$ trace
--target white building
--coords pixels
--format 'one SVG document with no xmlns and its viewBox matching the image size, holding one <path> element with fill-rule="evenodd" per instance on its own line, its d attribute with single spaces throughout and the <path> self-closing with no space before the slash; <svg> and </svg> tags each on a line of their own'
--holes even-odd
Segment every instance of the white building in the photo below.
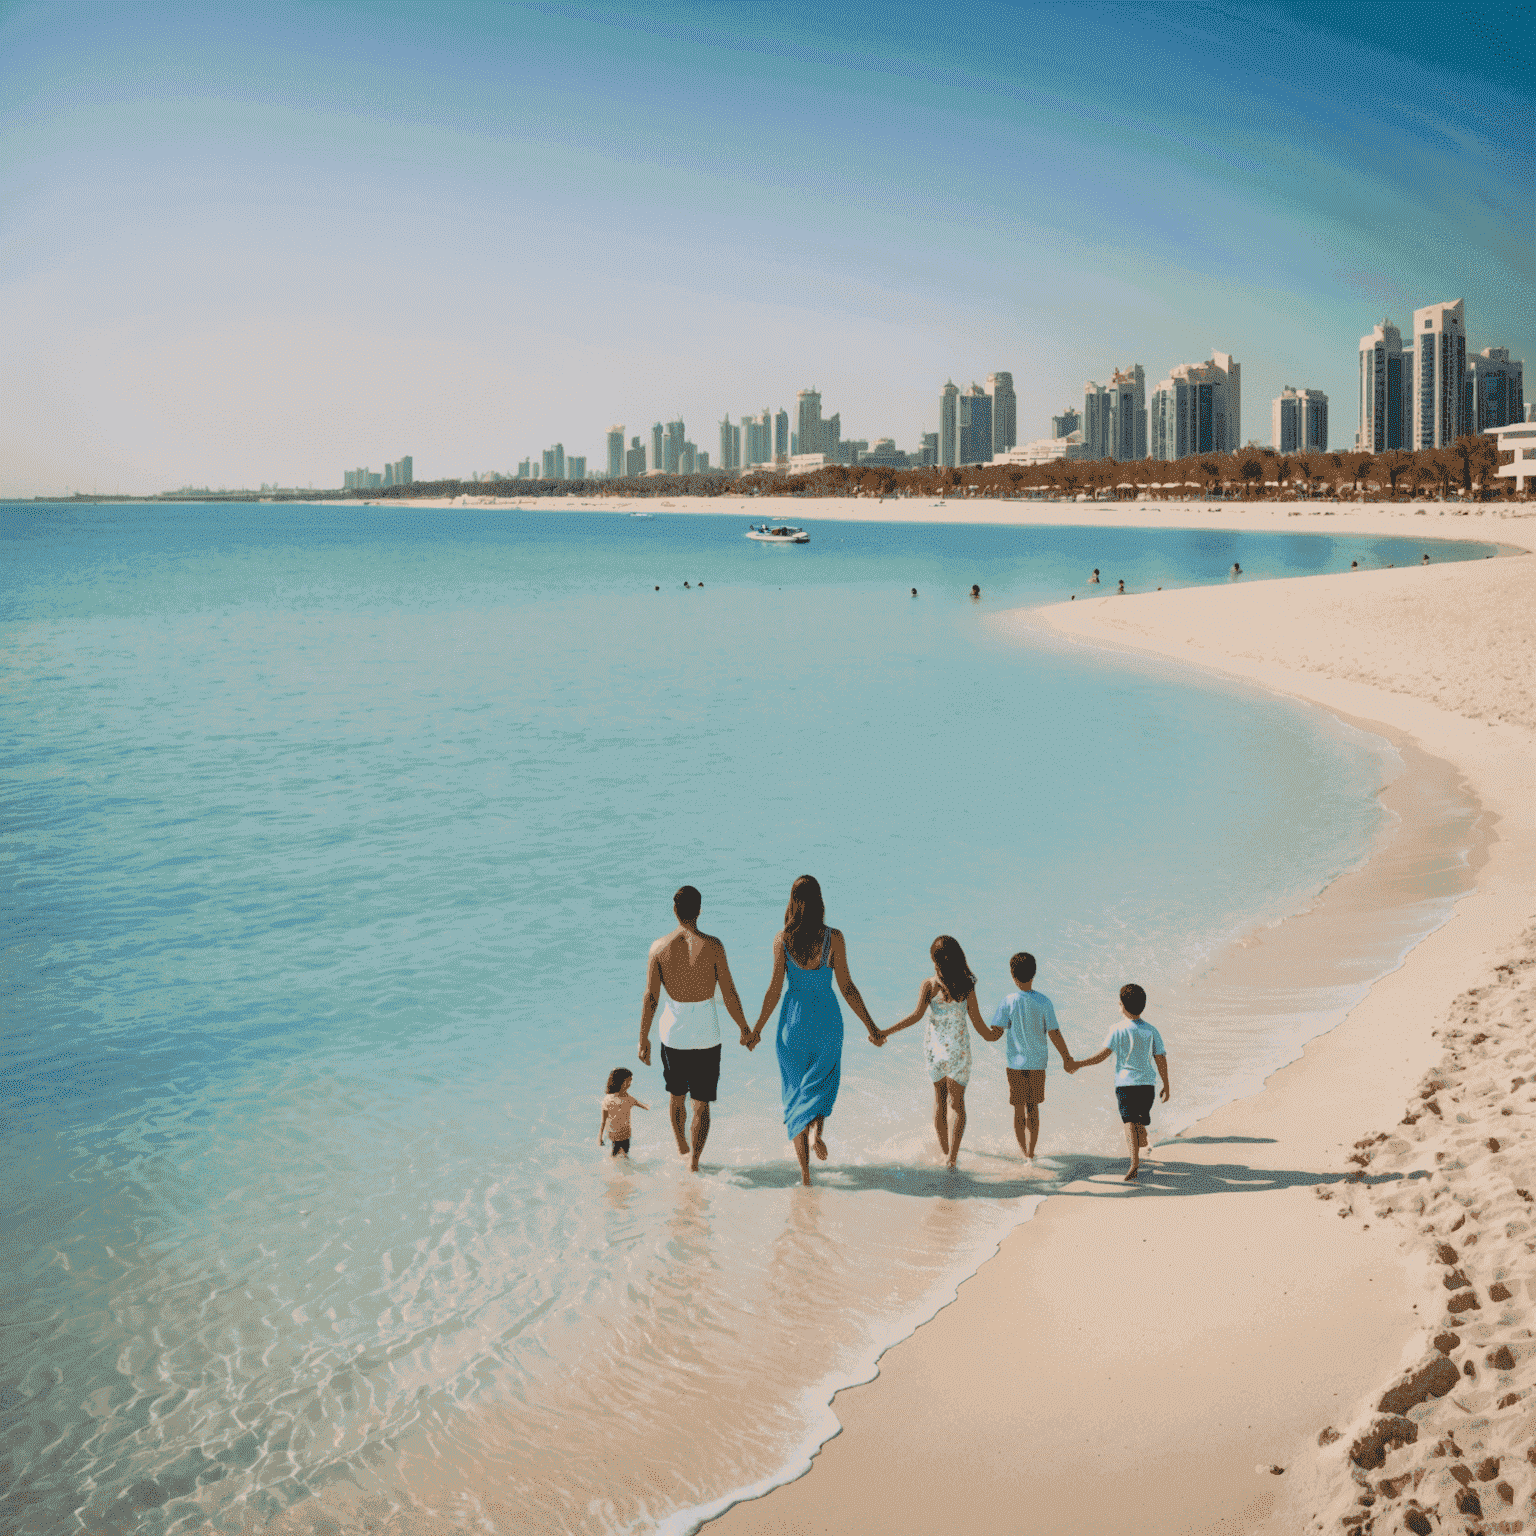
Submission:
<svg viewBox="0 0 1536 1536">
<path fill-rule="evenodd" d="M 1536 422 L 1526 421 L 1492 429 L 1486 434 L 1493 437 L 1500 451 L 1513 451 L 1513 462 L 1498 468 L 1498 477 L 1512 479 L 1516 490 L 1536 491 Z"/>
<path fill-rule="evenodd" d="M 1323 452 L 1328 448 L 1328 396 L 1322 391 L 1286 386 L 1272 404 L 1272 442 L 1276 450 L 1281 454 Z"/>
<path fill-rule="evenodd" d="M 993 463 L 1027 466 L 1043 464 L 1056 460 L 1086 460 L 1098 457 L 1084 440 L 1084 433 L 1079 429 L 1064 436 L 1044 438 L 1012 448 L 994 457 Z"/>
<path fill-rule="evenodd" d="M 1149 413 L 1148 442 L 1150 458 L 1172 461 L 1206 452 L 1231 453 L 1242 447 L 1240 365 L 1230 355 L 1214 351 L 1209 362 L 1176 366 L 1155 391 Z"/>
<path fill-rule="evenodd" d="M 1465 420 L 1466 337 L 1464 303 L 1459 299 L 1415 310 L 1413 327 L 1414 345 L 1411 446 L 1415 450 L 1448 447 L 1470 430 Z"/>
<path fill-rule="evenodd" d="M 792 474 L 809 473 L 827 467 L 834 462 L 826 453 L 804 453 L 789 455 L 787 463 L 788 472 Z"/>
</svg>

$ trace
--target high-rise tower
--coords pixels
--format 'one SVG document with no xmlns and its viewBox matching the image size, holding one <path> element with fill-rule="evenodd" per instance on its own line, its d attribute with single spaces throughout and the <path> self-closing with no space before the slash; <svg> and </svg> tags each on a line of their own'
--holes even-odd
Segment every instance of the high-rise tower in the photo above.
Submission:
<svg viewBox="0 0 1536 1536">
<path fill-rule="evenodd" d="M 951 467 L 958 465 L 958 405 L 959 391 L 951 379 L 945 385 L 940 396 L 938 444 L 938 465 Z"/>
<path fill-rule="evenodd" d="M 1405 350 L 1399 329 L 1386 318 L 1368 335 L 1361 338 L 1359 348 L 1359 428 L 1355 448 L 1376 454 L 1408 448 L 1411 437 L 1411 401 L 1412 337 Z"/>
<path fill-rule="evenodd" d="M 625 429 L 623 425 L 610 426 L 607 435 L 607 444 L 608 478 L 617 479 L 623 477 L 625 448 L 624 441 Z"/>
<path fill-rule="evenodd" d="M 1173 460 L 1209 452 L 1235 452 L 1241 445 L 1241 404 L 1240 365 L 1228 354 L 1214 352 L 1208 363 L 1178 365 L 1155 391 L 1149 411 L 1148 446 L 1152 459 Z"/>
<path fill-rule="evenodd" d="M 1011 372 L 994 372 L 987 377 L 987 392 L 991 396 L 992 456 L 998 455 L 1017 444 L 1017 404 Z"/>
<path fill-rule="evenodd" d="M 1467 365 L 1464 303 L 1460 299 L 1416 309 L 1413 324 L 1414 349 L 1411 446 L 1416 449 L 1447 447 L 1466 432 L 1464 383 Z"/>
</svg>

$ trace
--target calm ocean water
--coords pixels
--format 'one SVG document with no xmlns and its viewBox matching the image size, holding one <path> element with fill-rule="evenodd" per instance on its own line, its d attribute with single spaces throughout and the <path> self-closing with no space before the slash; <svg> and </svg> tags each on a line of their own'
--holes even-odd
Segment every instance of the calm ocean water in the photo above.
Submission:
<svg viewBox="0 0 1536 1536">
<path fill-rule="evenodd" d="M 1097 1045 L 1123 979 L 1143 980 L 1177 1066 L 1166 1130 L 1293 1052 L 1297 1021 L 1200 1009 L 1197 979 L 1227 942 L 1299 908 L 1385 833 L 1375 791 L 1398 770 L 1387 744 L 1282 700 L 1048 642 L 1003 642 L 986 614 L 1066 597 L 1095 565 L 1133 590 L 1217 580 L 1418 561 L 1419 544 L 1303 535 L 816 524 L 807 549 L 763 549 L 743 540 L 745 519 L 353 508 L 0 505 L 5 970 L 0 1523 L 11 1533 L 220 1530 L 309 1515 L 358 1529 L 403 1505 L 495 1531 L 686 1528 L 686 1511 L 772 1478 L 815 1443 L 829 1393 L 933 1307 L 1035 1203 L 1012 1147 L 1000 1057 L 979 1043 L 961 1173 L 937 1172 L 918 1030 L 875 1052 L 851 1029 L 823 1185 L 802 1196 L 782 1133 L 773 1053 L 728 1046 L 704 1178 L 683 1175 L 668 1147 L 660 1072 L 633 1060 L 647 942 L 670 927 L 670 892 L 695 883 L 754 1019 L 790 880 L 817 873 L 877 1021 L 909 1009 L 938 931 L 962 939 L 988 1006 L 1007 988 L 1006 955 L 1030 947 L 1074 1049 Z M 1107 1075 L 1068 1078 L 1052 1072 L 1042 1152 L 1089 1155 L 1116 1147 Z M 636 1068 L 635 1158 L 617 1169 L 595 1142 L 605 1072 Z M 1483 558 L 1487 545 L 1436 545 L 1436 559 Z"/>
</svg>

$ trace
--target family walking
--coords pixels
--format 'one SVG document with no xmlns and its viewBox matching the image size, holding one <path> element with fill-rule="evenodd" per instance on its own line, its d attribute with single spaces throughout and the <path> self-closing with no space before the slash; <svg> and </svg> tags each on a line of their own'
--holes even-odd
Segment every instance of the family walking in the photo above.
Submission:
<svg viewBox="0 0 1536 1536">
<path fill-rule="evenodd" d="M 1024 1157 L 1035 1160 L 1050 1047 L 1055 1047 L 1068 1074 L 1114 1057 L 1116 1096 L 1130 1160 L 1127 1182 L 1137 1177 L 1155 1095 L 1170 1098 L 1167 1056 L 1160 1033 L 1143 1019 L 1146 993 L 1134 983 L 1120 989 L 1122 1020 L 1095 1055 L 1075 1060 L 1064 1042 L 1050 998 L 1035 990 L 1036 959 L 1021 951 L 1009 961 L 1015 987 L 984 1021 L 976 994 L 976 979 L 957 940 L 943 934 L 930 946 L 933 974 L 922 981 L 914 1011 L 883 1031 L 875 1024 L 850 974 L 844 935 L 826 924 L 822 891 L 813 876 L 801 876 L 792 886 L 783 928 L 773 941 L 773 973 L 755 1026 L 748 1026 L 721 941 L 697 928 L 703 901 L 697 889 L 684 885 L 673 898 L 678 927 L 650 946 L 639 1036 L 639 1059 L 651 1065 L 651 1029 L 658 1023 L 661 1061 L 677 1150 L 698 1171 L 718 1087 L 722 1049 L 717 993 L 748 1052 L 755 1049 L 776 1006 L 779 1010 L 775 1038 L 786 1131 L 795 1151 L 804 1185 L 810 1183 L 811 1160 L 829 1157 L 823 1130 L 839 1093 L 844 1018 L 833 985 L 865 1028 L 870 1044 L 881 1048 L 892 1035 L 926 1019 L 923 1053 L 934 1092 L 934 1130 L 949 1167 L 955 1167 L 967 1122 L 965 1097 L 972 1070 L 970 1030 L 991 1042 L 1006 1038 L 1007 1080 L 1015 1134 Z M 619 1067 L 610 1076 L 598 1139 L 612 1139 L 614 1155 L 628 1154 L 631 1108 L 646 1108 L 628 1093 L 631 1073 Z"/>
</svg>

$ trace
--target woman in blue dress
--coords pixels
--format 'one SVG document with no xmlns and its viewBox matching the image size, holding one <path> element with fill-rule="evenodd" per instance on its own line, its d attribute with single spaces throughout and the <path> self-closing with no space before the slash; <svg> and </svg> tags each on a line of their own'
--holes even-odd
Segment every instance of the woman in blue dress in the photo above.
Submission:
<svg viewBox="0 0 1536 1536">
<path fill-rule="evenodd" d="M 784 929 L 774 940 L 774 972 L 750 1044 L 754 1047 L 787 985 L 776 1036 L 786 1129 L 799 1161 L 803 1185 L 810 1185 L 810 1152 L 823 1161 L 829 1156 L 823 1137 L 824 1122 L 834 1107 L 839 1086 L 843 1033 L 842 1013 L 832 987 L 834 979 L 845 1000 L 865 1025 L 872 1045 L 884 1043 L 850 975 L 842 932 L 827 927 L 820 884 L 810 875 L 795 880 L 786 911 Z"/>
</svg>

